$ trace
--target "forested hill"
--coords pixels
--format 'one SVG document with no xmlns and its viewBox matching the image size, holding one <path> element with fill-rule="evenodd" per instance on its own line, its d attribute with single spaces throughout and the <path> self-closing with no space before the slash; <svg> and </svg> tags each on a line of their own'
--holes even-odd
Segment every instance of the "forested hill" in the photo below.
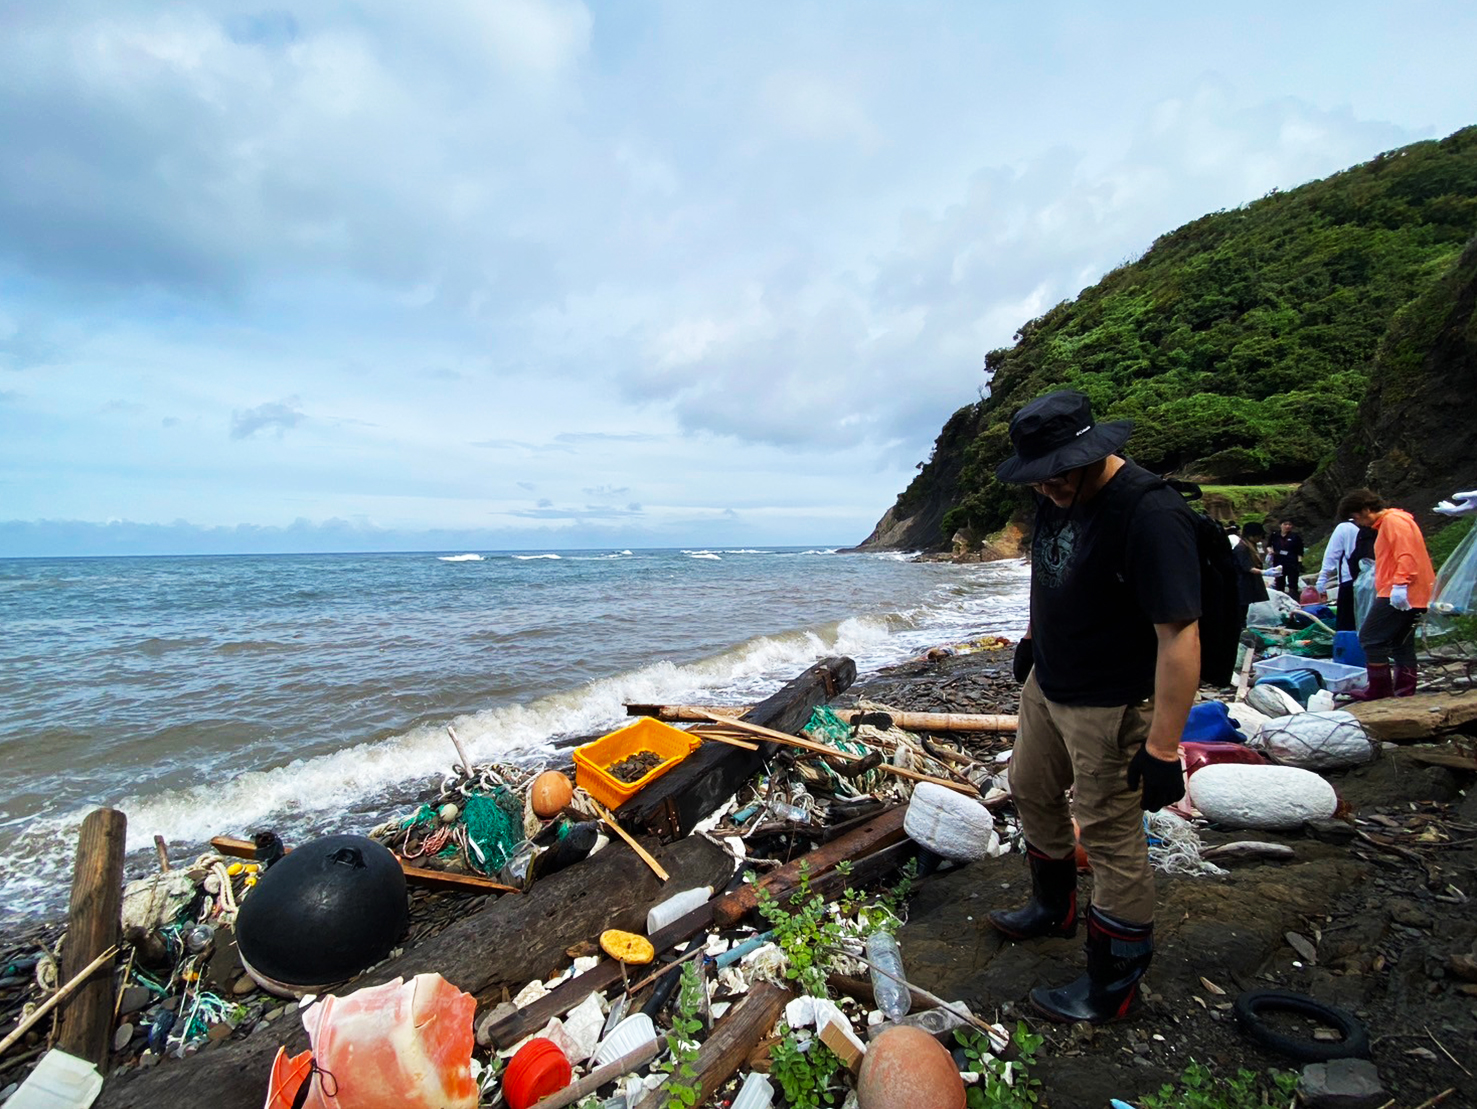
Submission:
<svg viewBox="0 0 1477 1109">
<path fill-rule="evenodd" d="M 1454 392 L 1443 367 L 1470 378 L 1477 333 L 1472 317 L 1470 258 L 1462 265 L 1462 251 L 1477 233 L 1477 126 L 1442 139 L 1404 147 L 1320 181 L 1200 218 L 1158 239 L 1143 256 L 1019 329 L 1014 346 L 986 354 L 987 397 L 956 412 L 946 424 L 929 459 L 863 547 L 945 549 L 958 532 L 979 540 L 1005 525 L 1025 504 L 1021 491 L 997 483 L 993 469 L 1010 451 L 1007 422 L 1022 403 L 1053 388 L 1072 387 L 1089 395 L 1100 419 L 1129 417 L 1137 423 L 1128 453 L 1149 469 L 1215 484 L 1300 483 L 1322 469 L 1325 489 L 1292 502 L 1304 525 L 1317 532 L 1333 485 L 1357 478 L 1382 483 L 1392 499 L 1401 484 L 1422 490 L 1477 484 L 1477 456 L 1409 449 L 1426 434 L 1424 421 L 1434 412 L 1445 429 L 1464 418 L 1468 447 L 1477 431 L 1477 397 L 1471 384 Z M 1379 419 L 1379 405 L 1400 400 L 1402 446 L 1385 443 L 1392 429 Z M 1422 459 L 1455 472 L 1412 474 Z M 1386 372 L 1400 375 L 1392 391 L 1380 382 Z"/>
</svg>

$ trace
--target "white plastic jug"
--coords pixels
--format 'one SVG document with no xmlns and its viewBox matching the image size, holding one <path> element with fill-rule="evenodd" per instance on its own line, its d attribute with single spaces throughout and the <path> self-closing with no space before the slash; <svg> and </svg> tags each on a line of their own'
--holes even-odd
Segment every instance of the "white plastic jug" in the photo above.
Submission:
<svg viewBox="0 0 1477 1109">
<path fill-rule="evenodd" d="M 649 910 L 646 923 L 648 936 L 703 905 L 713 896 L 713 886 L 705 886 L 686 890 L 674 895 L 653 907 Z"/>
<path fill-rule="evenodd" d="M 768 1109 L 772 1105 L 774 1093 L 772 1085 L 766 1076 L 758 1072 L 751 1072 L 745 1080 L 734 1100 L 731 1109 Z"/>
<path fill-rule="evenodd" d="M 103 1078 L 91 1063 L 57 1049 L 52 1049 L 42 1059 L 26 1080 L 11 1096 L 5 1104 L 8 1109 L 89 1109 L 103 1086 Z"/>
</svg>

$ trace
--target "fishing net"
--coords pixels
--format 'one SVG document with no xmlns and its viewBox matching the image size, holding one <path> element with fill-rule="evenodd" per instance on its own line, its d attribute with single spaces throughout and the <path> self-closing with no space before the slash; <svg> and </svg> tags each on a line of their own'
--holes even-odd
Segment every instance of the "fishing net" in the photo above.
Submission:
<svg viewBox="0 0 1477 1109">
<path fill-rule="evenodd" d="M 852 728 L 831 709 L 824 706 L 816 706 L 802 732 L 810 738 L 834 748 L 839 752 L 859 756 L 868 755 L 873 748 L 853 735 Z M 830 791 L 842 796 L 861 796 L 872 792 L 883 782 L 884 776 L 879 770 L 871 770 L 854 778 L 845 777 L 824 761 L 814 760 L 805 765 L 801 776 L 813 782 L 823 783 Z"/>
<path fill-rule="evenodd" d="M 1145 814 L 1145 826 L 1149 839 L 1149 860 L 1154 869 L 1166 874 L 1199 877 L 1224 877 L 1229 872 L 1203 858 L 1200 838 L 1189 822 L 1166 810 Z"/>
</svg>

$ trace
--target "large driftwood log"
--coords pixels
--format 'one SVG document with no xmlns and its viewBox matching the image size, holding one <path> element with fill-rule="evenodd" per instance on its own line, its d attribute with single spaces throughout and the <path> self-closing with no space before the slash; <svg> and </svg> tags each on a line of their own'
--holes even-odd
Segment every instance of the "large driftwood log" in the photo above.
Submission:
<svg viewBox="0 0 1477 1109">
<path fill-rule="evenodd" d="M 1432 693 L 1360 703 L 1356 702 L 1341 706 L 1355 715 L 1374 740 L 1389 742 L 1427 742 L 1439 735 L 1451 732 L 1477 732 L 1477 693 L 1471 690 L 1458 693 Z"/>
<path fill-rule="evenodd" d="M 121 811 L 103 807 L 88 814 L 80 829 L 69 910 L 67 938 L 63 956 L 62 977 L 69 982 L 104 952 L 115 949 L 121 938 L 121 909 L 127 818 Z M 57 1046 L 105 1071 L 112 1038 L 114 992 L 112 974 L 98 974 L 78 987 L 62 1014 Z"/>
<path fill-rule="evenodd" d="M 746 781 L 759 770 L 772 745 L 755 752 L 716 743 L 707 743 L 620 808 L 616 814 L 622 825 L 637 833 L 646 831 L 668 842 L 690 834 L 694 826 L 724 803 Z M 807 723 L 814 707 L 847 690 L 856 678 L 856 664 L 849 657 L 831 657 L 820 662 L 744 714 L 744 721 L 784 732 L 795 733 Z"/>
<path fill-rule="evenodd" d="M 614 843 L 592 858 L 540 881 L 524 896 L 501 898 L 335 992 L 343 993 L 424 972 L 437 972 L 484 1004 L 500 995 L 503 985 L 516 989 L 567 964 L 565 948 L 611 927 L 644 932 L 645 912 L 671 893 L 626 846 Z M 294 1054 L 309 1046 L 299 1018 L 290 1013 L 248 1037 L 183 1060 L 168 1059 L 159 1066 L 107 1081 L 96 1105 L 101 1109 L 151 1109 L 161 1104 L 209 1104 L 212 1109 L 258 1109 L 264 1099 L 272 1057 L 283 1044 Z M 703 838 L 691 837 L 654 852 L 672 876 L 672 888 L 725 884 L 734 872 L 733 858 Z"/>
</svg>

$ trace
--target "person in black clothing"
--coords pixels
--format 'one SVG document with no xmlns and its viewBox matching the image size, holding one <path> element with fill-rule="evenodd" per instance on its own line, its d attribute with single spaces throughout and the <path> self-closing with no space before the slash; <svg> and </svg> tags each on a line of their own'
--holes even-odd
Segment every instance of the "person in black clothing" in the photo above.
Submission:
<svg viewBox="0 0 1477 1109">
<path fill-rule="evenodd" d="M 1247 622 L 1247 613 L 1251 604 L 1268 600 L 1268 595 L 1262 571 L 1263 567 L 1261 545 L 1265 535 L 1263 527 L 1255 522 L 1248 522 L 1243 529 L 1234 524 L 1228 525 L 1233 530 L 1233 555 L 1238 568 L 1237 591 L 1241 617 L 1240 624 L 1244 628 Z"/>
<path fill-rule="evenodd" d="M 1299 581 L 1302 571 L 1301 563 L 1305 548 L 1301 535 L 1294 530 L 1292 520 L 1283 519 L 1278 533 L 1272 537 L 1270 545 L 1272 552 L 1271 564 L 1276 566 L 1279 571 L 1274 587 L 1297 599 L 1301 590 Z"/>
<path fill-rule="evenodd" d="M 1126 1016 L 1152 958 L 1155 889 L 1142 817 L 1185 795 L 1178 745 L 1200 678 L 1200 578 L 1194 523 L 1179 494 L 1119 454 L 1132 429 L 1128 421 L 1095 424 L 1086 395 L 1063 390 L 1024 405 L 1009 426 L 1015 454 L 996 469 L 1000 481 L 1030 485 L 1038 496 L 1033 536 L 1029 630 L 1017 648 L 1016 675 L 1022 682 L 1018 737 L 1010 765 L 1011 790 L 1025 833 L 1033 893 L 1026 906 L 988 913 L 989 924 L 1012 940 L 1075 935 L 1078 922 L 1074 816 L 1094 874 L 1091 906 L 1086 912 L 1087 973 L 1063 987 L 1031 990 L 1031 1003 L 1056 1022 L 1104 1022 Z"/>
</svg>

